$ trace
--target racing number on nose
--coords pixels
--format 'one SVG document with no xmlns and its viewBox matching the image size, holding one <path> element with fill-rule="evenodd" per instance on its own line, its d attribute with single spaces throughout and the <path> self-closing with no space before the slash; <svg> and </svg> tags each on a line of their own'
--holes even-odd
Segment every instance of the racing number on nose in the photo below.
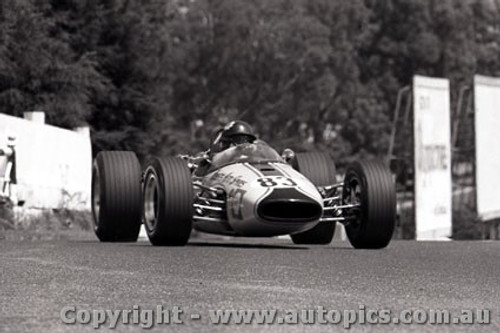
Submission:
<svg viewBox="0 0 500 333">
<path fill-rule="evenodd" d="M 259 184 L 263 187 L 286 187 L 295 186 L 297 185 L 291 178 L 278 176 L 276 177 L 267 177 L 259 178 L 258 180 Z"/>
</svg>

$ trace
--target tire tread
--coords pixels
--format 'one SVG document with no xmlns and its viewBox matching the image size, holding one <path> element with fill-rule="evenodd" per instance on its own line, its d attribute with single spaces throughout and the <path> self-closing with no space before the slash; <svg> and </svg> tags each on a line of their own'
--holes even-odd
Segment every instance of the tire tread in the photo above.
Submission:
<svg viewBox="0 0 500 333">
<path fill-rule="evenodd" d="M 96 156 L 94 168 L 97 168 L 101 177 L 100 182 L 101 199 L 100 216 L 94 216 L 95 224 L 95 232 L 98 238 L 104 242 L 123 242 L 136 241 L 138 237 L 141 221 L 141 189 L 140 178 L 141 170 L 139 162 L 137 158 L 133 152 L 125 151 L 103 151 Z"/>
<path fill-rule="evenodd" d="M 316 186 L 324 186 L 336 183 L 336 173 L 334 163 L 329 155 L 321 152 L 308 152 L 306 153 L 297 153 L 294 160 L 292 162 L 292 166 L 306 177 Z M 311 229 L 300 233 L 291 235 L 292 241 L 296 244 L 329 244 L 333 238 L 335 230 L 336 224 L 335 222 L 322 223 L 320 223 Z"/>
<path fill-rule="evenodd" d="M 391 240 L 394 229 L 396 212 L 395 209 L 396 205 L 395 188 L 390 172 L 381 161 L 374 160 L 369 161 L 355 162 L 348 167 L 346 174 L 346 179 L 354 175 L 363 183 L 362 188 L 362 202 L 361 225 L 358 229 L 347 226 L 346 231 L 351 244 L 356 248 L 375 249 L 386 247 Z"/>
<path fill-rule="evenodd" d="M 161 195 L 158 220 L 155 231 L 147 230 L 149 239 L 153 245 L 162 246 L 181 246 L 186 244 L 189 238 L 192 227 L 193 205 L 193 190 L 191 174 L 184 161 L 175 157 L 169 157 L 165 158 L 156 158 L 149 162 L 149 166 L 153 167 L 159 178 Z"/>
</svg>

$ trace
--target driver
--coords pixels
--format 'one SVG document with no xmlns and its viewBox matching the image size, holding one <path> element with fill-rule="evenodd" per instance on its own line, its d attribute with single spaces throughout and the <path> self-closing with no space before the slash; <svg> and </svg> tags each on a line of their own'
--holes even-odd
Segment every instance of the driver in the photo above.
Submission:
<svg viewBox="0 0 500 333">
<path fill-rule="evenodd" d="M 225 150 L 232 146 L 247 143 L 253 143 L 257 138 L 253 131 L 251 126 L 247 123 L 242 121 L 233 121 L 228 123 L 224 128 L 216 132 L 215 138 L 211 141 L 210 152 L 212 154 L 217 153 Z"/>
<path fill-rule="evenodd" d="M 209 168 L 211 164 L 211 160 L 214 154 L 219 153 L 233 146 L 248 143 L 252 143 L 256 141 L 257 137 L 254 133 L 252 127 L 247 123 L 243 121 L 231 121 L 222 128 L 214 132 L 210 144 L 210 148 L 206 151 L 200 153 L 193 157 L 190 161 L 196 169 L 195 173 L 198 175 L 203 175 Z"/>
</svg>

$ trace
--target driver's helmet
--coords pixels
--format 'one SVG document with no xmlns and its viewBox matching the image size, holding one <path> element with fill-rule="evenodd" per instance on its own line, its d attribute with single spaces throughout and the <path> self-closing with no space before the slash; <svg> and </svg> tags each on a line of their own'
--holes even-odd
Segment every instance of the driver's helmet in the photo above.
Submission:
<svg viewBox="0 0 500 333">
<path fill-rule="evenodd" d="M 237 145 L 246 143 L 250 143 L 254 142 L 257 138 L 253 131 L 251 126 L 247 123 L 242 121 L 233 121 L 228 123 L 225 127 L 217 132 L 215 137 L 212 143 L 212 152 L 219 152 L 224 150 L 228 148 L 232 145 Z"/>
</svg>

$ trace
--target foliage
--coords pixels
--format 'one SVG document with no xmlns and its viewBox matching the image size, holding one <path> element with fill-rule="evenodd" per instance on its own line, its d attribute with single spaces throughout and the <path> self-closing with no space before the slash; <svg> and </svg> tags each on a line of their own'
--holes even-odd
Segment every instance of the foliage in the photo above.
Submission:
<svg viewBox="0 0 500 333">
<path fill-rule="evenodd" d="M 88 53 L 76 53 L 66 41 L 56 36 L 56 27 L 54 19 L 50 13 L 50 7 L 35 2 L 25 1 L 7 0 L 0 2 L 0 112 L 15 115 L 21 115 L 23 111 L 34 110 L 44 110 L 48 121 L 53 124 L 65 127 L 74 127 L 85 124 L 91 112 L 90 106 L 92 90 L 97 89 L 108 80 L 96 70 L 97 59 Z"/>
<path fill-rule="evenodd" d="M 414 74 L 447 77 L 452 80 L 452 88 L 470 82 L 472 74 L 500 75 L 500 10 L 497 1 L 477 0 L 460 1 L 416 0 L 273 0 L 174 0 L 164 1 L 130 0 L 5 0 L 0 3 L 0 112 L 17 115 L 27 110 L 44 110 L 50 123 L 69 128 L 85 124 L 91 126 L 94 152 L 104 149 L 132 149 L 142 157 L 154 154 L 192 153 L 206 148 L 213 129 L 230 119 L 241 118 L 252 123 L 262 137 L 280 149 L 287 147 L 302 150 L 321 150 L 330 152 L 340 166 L 361 156 L 382 156 L 386 151 L 397 90 L 410 83 Z"/>
<path fill-rule="evenodd" d="M 452 239 L 459 240 L 482 239 L 486 222 L 481 221 L 477 216 L 475 210 L 465 206 L 466 207 L 455 207 L 452 215 L 453 217 L 453 222 Z"/>
</svg>

